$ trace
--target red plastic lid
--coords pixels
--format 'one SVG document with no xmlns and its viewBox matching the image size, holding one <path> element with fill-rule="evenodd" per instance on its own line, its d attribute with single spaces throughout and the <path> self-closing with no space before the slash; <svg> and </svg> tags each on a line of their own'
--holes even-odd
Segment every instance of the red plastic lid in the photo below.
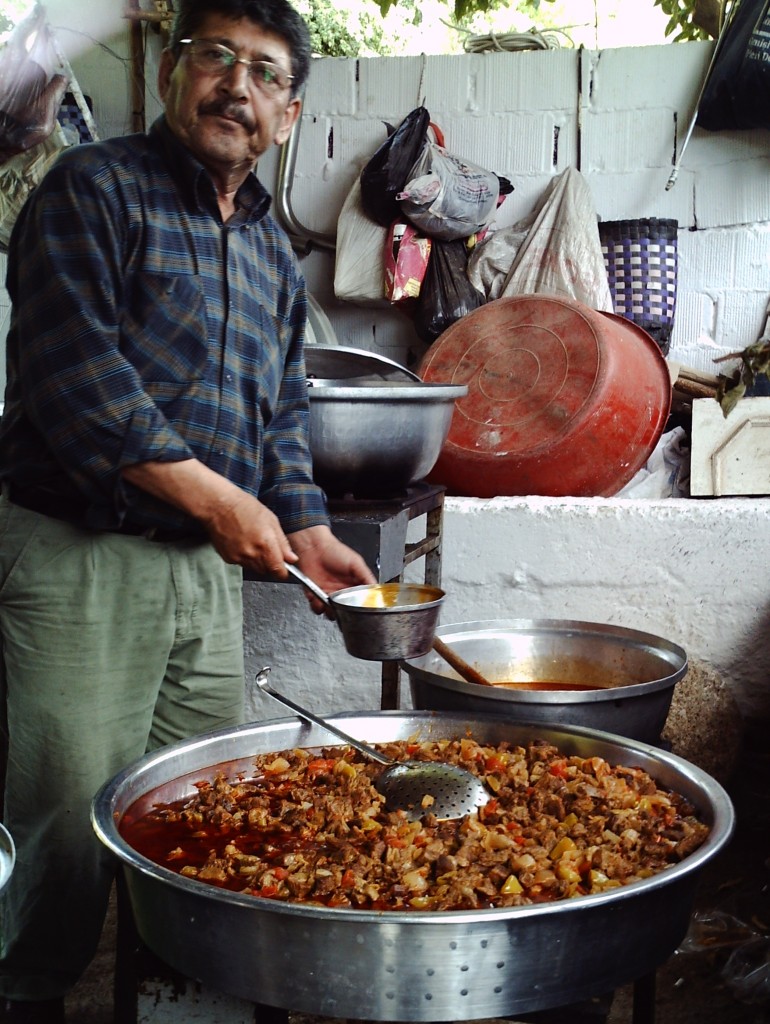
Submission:
<svg viewBox="0 0 770 1024">
<path fill-rule="evenodd" d="M 647 460 L 667 420 L 671 397 L 670 378 L 661 352 L 648 334 L 626 319 L 598 312 L 567 298 L 542 295 L 525 295 L 491 301 L 456 322 L 431 346 L 419 370 L 423 380 L 468 385 L 468 395 L 457 402 L 449 435 L 432 477 L 457 493 L 484 497 L 499 494 L 607 495 L 617 492 Z"/>
</svg>

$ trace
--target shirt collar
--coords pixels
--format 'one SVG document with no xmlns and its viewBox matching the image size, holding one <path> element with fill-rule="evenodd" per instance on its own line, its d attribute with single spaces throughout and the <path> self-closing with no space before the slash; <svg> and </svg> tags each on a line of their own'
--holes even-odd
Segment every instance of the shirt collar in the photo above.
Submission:
<svg viewBox="0 0 770 1024">
<path fill-rule="evenodd" d="M 151 141 L 156 144 L 167 165 L 168 169 L 186 200 L 201 209 L 210 209 L 216 206 L 216 193 L 209 173 L 185 145 L 181 143 L 171 130 L 163 114 L 151 126 L 148 134 Z M 271 196 L 253 172 L 249 173 L 237 192 L 235 202 L 246 222 L 259 220 L 270 210 Z"/>
</svg>

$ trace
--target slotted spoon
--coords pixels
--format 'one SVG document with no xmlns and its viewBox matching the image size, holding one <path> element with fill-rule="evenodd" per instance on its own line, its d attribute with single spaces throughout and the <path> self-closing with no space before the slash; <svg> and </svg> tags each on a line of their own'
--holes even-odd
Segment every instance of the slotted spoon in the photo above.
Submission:
<svg viewBox="0 0 770 1024">
<path fill-rule="evenodd" d="M 442 762 L 396 761 L 341 730 L 331 723 L 315 715 L 271 687 L 267 681 L 271 667 L 264 667 L 256 674 L 255 681 L 261 690 L 311 723 L 335 735 L 366 757 L 386 767 L 375 781 L 375 786 L 385 798 L 388 810 L 404 810 L 410 821 L 419 820 L 425 813 L 431 813 L 440 819 L 450 820 L 465 817 L 487 803 L 491 796 L 481 780 L 471 772 L 459 766 Z"/>
</svg>

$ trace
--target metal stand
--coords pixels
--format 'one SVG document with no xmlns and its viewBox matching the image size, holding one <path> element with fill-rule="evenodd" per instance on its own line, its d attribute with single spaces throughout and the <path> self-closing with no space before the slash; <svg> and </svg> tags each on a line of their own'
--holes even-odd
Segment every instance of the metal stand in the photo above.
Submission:
<svg viewBox="0 0 770 1024">
<path fill-rule="evenodd" d="M 441 586 L 441 547 L 445 488 L 424 482 L 420 482 L 411 486 L 403 495 L 392 498 L 364 500 L 330 500 L 329 505 L 333 531 L 338 538 L 361 554 L 380 582 L 403 581 L 406 568 L 420 559 L 424 559 L 423 582 L 435 586 Z M 400 670 L 398 662 L 383 662 L 381 680 L 381 710 L 398 709 L 400 702 Z M 407 539 L 409 523 L 425 517 L 425 528 L 417 541 Z"/>
</svg>

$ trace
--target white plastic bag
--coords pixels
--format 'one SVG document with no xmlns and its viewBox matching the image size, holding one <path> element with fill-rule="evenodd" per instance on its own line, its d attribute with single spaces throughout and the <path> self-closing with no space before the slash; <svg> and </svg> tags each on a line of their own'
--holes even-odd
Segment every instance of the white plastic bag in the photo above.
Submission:
<svg viewBox="0 0 770 1024">
<path fill-rule="evenodd" d="M 404 216 L 427 236 L 443 241 L 466 238 L 481 230 L 490 220 L 496 209 L 501 184 L 495 174 L 450 153 L 444 148 L 441 133 L 431 126 L 438 139 L 437 143 L 429 139 L 411 170 L 406 186 L 397 196 Z"/>
<path fill-rule="evenodd" d="M 45 140 L 37 145 L 12 157 L 0 166 L 0 246 L 7 247 L 14 224 L 26 200 L 63 149 L 67 147 L 67 142 L 62 129 L 58 125 Z"/>
<path fill-rule="evenodd" d="M 388 306 L 385 287 L 385 249 L 389 229 L 371 220 L 362 208 L 360 176 L 357 175 L 340 212 L 337 225 L 334 289 L 335 295 L 338 299 L 366 306 Z"/>
<path fill-rule="evenodd" d="M 595 309 L 613 312 L 613 306 L 598 228 L 598 221 L 589 187 L 579 171 L 570 167 L 550 183 L 531 215 L 508 229 L 501 229 L 479 244 L 471 258 L 469 275 L 475 286 L 490 299 L 529 293 L 564 295 Z M 508 254 L 506 271 L 506 249 Z"/>
</svg>

